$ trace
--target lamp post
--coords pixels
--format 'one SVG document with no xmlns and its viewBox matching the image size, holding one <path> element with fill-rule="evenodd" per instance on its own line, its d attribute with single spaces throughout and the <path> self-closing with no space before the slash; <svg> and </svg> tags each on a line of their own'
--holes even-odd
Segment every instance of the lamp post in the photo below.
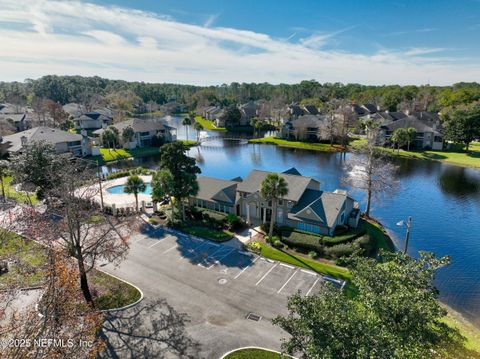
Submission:
<svg viewBox="0 0 480 359">
<path fill-rule="evenodd" d="M 406 232 L 405 241 L 404 254 L 406 254 L 408 249 L 409 239 L 410 232 L 412 220 L 412 218 L 413 217 L 409 216 L 407 221 L 403 220 L 399 221 L 397 224 L 397 226 L 406 226 Z"/>
</svg>

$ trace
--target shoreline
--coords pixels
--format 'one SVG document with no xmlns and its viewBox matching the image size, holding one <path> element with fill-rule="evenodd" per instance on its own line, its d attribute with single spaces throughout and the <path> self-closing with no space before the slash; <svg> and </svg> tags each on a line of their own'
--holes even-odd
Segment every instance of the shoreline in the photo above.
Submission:
<svg viewBox="0 0 480 359">
<path fill-rule="evenodd" d="M 327 153 L 340 153 L 344 152 L 342 147 L 339 145 L 335 145 L 331 146 L 330 144 L 322 143 L 315 143 L 285 140 L 271 136 L 272 137 L 267 137 L 255 139 L 251 139 L 247 142 L 254 144 L 267 144 L 281 147 L 315 151 Z M 431 161 L 467 168 L 471 168 L 476 170 L 480 170 L 480 156 L 477 164 L 468 164 L 451 160 L 428 157 L 422 157 L 422 153 L 426 153 L 428 156 L 428 152 L 410 152 L 402 151 L 398 153 L 393 150 L 381 147 L 381 149 L 390 155 L 391 157 L 396 158 L 414 160 Z M 354 145 L 349 145 L 346 152 L 351 153 L 351 149 L 357 147 Z M 453 153 L 464 154 L 468 157 L 468 154 L 464 152 L 443 152 L 446 154 Z M 438 153 L 433 153 L 433 156 L 437 155 L 442 156 L 442 151 L 438 151 Z M 476 158 L 473 155 L 472 158 Z"/>
</svg>

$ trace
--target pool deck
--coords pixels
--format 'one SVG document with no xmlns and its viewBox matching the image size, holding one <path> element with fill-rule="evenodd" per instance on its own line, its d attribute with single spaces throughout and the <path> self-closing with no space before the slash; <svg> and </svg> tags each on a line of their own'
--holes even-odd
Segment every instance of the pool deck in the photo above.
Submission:
<svg viewBox="0 0 480 359">
<path fill-rule="evenodd" d="M 132 194 L 117 194 L 109 193 L 107 189 L 114 186 L 124 185 L 126 182 L 128 177 L 123 177 L 112 180 L 102 182 L 102 187 L 103 201 L 105 206 L 110 206 L 115 205 L 116 209 L 120 208 L 135 207 L 135 196 Z M 142 201 L 148 202 L 152 201 L 151 195 L 143 194 L 139 193 L 138 196 L 139 207 Z M 146 183 L 150 183 L 152 179 L 152 176 L 138 176 Z M 99 204 L 100 202 L 100 194 L 98 193 L 95 198 Z"/>
</svg>

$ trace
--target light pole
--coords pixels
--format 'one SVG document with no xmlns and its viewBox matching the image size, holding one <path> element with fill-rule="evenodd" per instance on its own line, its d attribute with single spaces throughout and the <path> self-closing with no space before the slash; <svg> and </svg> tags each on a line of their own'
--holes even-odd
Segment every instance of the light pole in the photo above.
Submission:
<svg viewBox="0 0 480 359">
<path fill-rule="evenodd" d="M 408 249 L 409 239 L 410 232 L 412 220 L 412 218 L 413 217 L 409 216 L 407 221 L 403 220 L 400 221 L 396 224 L 399 226 L 406 226 L 406 232 L 405 241 L 404 254 L 406 254 Z"/>
</svg>

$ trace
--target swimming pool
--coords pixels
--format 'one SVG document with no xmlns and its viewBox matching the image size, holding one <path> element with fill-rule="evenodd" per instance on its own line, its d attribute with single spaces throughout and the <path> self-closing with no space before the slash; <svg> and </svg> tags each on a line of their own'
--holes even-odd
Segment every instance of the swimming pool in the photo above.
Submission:
<svg viewBox="0 0 480 359">
<path fill-rule="evenodd" d="M 117 186 L 113 186 L 106 189 L 107 192 L 113 194 L 125 194 L 124 190 L 125 186 L 126 185 L 115 185 Z M 151 195 L 152 191 L 152 188 L 150 183 L 146 183 L 146 187 L 145 191 L 138 193 L 149 195 Z"/>
</svg>

